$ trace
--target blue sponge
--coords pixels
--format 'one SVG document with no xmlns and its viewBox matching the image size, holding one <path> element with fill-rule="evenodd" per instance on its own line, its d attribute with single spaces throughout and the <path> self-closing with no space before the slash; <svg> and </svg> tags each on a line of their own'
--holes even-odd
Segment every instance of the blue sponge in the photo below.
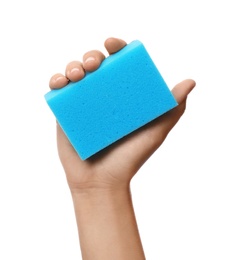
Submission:
<svg viewBox="0 0 231 260">
<path fill-rule="evenodd" d="M 64 88 L 57 90 L 52 90 L 44 96 L 50 108 L 67 137 L 82 160 L 86 159 L 118 140 L 175 107 L 177 103 L 158 70 L 150 57 L 143 44 L 139 41 L 135 40 L 116 53 L 111 55 L 103 61 L 100 67 L 96 71 L 89 73 L 80 81 L 75 83 L 71 82 Z"/>
</svg>

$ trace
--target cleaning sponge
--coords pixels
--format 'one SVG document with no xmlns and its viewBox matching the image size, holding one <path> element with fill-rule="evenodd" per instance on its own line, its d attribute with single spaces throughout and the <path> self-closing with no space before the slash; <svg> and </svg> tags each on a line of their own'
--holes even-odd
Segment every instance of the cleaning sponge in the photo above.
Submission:
<svg viewBox="0 0 231 260">
<path fill-rule="evenodd" d="M 158 70 L 149 55 L 143 44 L 139 41 L 135 40 L 116 53 L 111 55 L 103 61 L 101 65 L 96 71 L 89 73 L 81 80 L 75 83 L 71 82 L 66 87 L 56 90 L 52 90 L 44 96 L 50 108 L 67 137 L 82 160 L 86 159 L 118 140 L 175 107 L 177 103 Z"/>
</svg>

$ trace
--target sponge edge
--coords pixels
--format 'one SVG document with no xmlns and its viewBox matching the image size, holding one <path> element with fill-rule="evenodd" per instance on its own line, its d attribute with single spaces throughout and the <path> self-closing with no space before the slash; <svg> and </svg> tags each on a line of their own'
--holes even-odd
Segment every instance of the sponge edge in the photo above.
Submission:
<svg viewBox="0 0 231 260">
<path fill-rule="evenodd" d="M 67 137 L 82 160 L 86 159 L 130 133 L 146 124 L 175 107 L 177 103 L 172 94 L 141 41 L 135 40 L 126 46 L 121 50 L 105 59 L 97 70 L 88 74 L 80 81 L 75 83 L 71 82 L 64 88 L 57 90 L 52 90 L 45 95 L 45 99 Z"/>
</svg>

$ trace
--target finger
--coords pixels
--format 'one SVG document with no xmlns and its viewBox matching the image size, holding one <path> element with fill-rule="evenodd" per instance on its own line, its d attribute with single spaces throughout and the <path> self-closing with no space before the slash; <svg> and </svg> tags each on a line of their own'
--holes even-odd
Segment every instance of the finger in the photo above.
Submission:
<svg viewBox="0 0 231 260">
<path fill-rule="evenodd" d="M 173 88 L 172 92 L 178 104 L 175 108 L 169 111 L 152 122 L 153 128 L 156 130 L 152 132 L 157 136 L 161 136 L 163 138 L 158 138 L 161 140 L 161 144 L 171 130 L 175 125 L 184 113 L 186 106 L 186 100 L 188 95 L 196 85 L 195 81 L 190 79 L 188 79 L 179 83 Z"/>
<path fill-rule="evenodd" d="M 128 44 L 123 40 L 118 38 L 109 37 L 111 38 L 109 38 L 105 41 L 104 45 L 107 50 L 109 54 L 112 54 L 120 50 Z"/>
<path fill-rule="evenodd" d="M 105 55 L 101 52 L 97 50 L 93 50 L 84 54 L 83 59 L 83 67 L 85 70 L 90 72 L 95 70 L 100 66 L 101 62 L 105 59 Z"/>
<path fill-rule="evenodd" d="M 85 71 L 84 70 L 81 62 L 77 61 L 73 61 L 71 62 L 67 65 L 65 73 L 67 78 L 71 81 L 74 82 L 81 80 L 85 75 Z"/>
<path fill-rule="evenodd" d="M 179 83 L 173 88 L 172 93 L 173 94 L 175 98 L 178 103 L 179 104 L 180 104 L 185 101 L 188 95 L 192 90 L 195 86 L 196 85 L 195 81 L 191 79 L 187 79 Z"/>
<path fill-rule="evenodd" d="M 49 87 L 52 89 L 59 89 L 67 85 L 69 81 L 63 74 L 59 73 L 54 75 L 53 75 L 50 80 L 49 83 Z"/>
<path fill-rule="evenodd" d="M 195 86 L 195 81 L 191 80 L 184 80 L 173 88 L 172 92 L 174 96 L 178 103 L 178 106 L 156 119 L 151 122 L 142 128 L 136 133 L 141 137 L 136 140 L 142 142 L 143 146 L 140 148 L 140 152 L 138 155 L 144 158 L 144 161 L 148 157 L 162 144 L 169 133 L 179 120 L 183 114 L 185 110 L 186 104 L 186 100 L 188 95 L 192 90 Z"/>
</svg>

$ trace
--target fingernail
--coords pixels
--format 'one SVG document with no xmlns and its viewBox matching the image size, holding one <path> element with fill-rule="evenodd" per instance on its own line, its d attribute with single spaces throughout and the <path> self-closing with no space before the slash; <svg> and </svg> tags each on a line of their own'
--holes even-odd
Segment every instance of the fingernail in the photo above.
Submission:
<svg viewBox="0 0 231 260">
<path fill-rule="evenodd" d="M 57 78 L 52 81 L 55 83 L 63 79 L 64 78 L 60 76 L 60 77 Z"/>
<path fill-rule="evenodd" d="M 95 58 L 91 56 L 92 57 L 88 57 L 85 61 L 85 63 L 91 62 L 96 60 L 95 59 Z"/>
<path fill-rule="evenodd" d="M 59 76 L 61 77 L 59 77 L 54 80 L 54 84 L 59 85 L 59 84 L 63 85 L 64 84 L 68 84 L 69 80 L 65 77 Z"/>
<path fill-rule="evenodd" d="M 73 75 L 79 74 L 80 70 L 79 68 L 73 68 L 70 70 L 70 74 L 75 74 Z"/>
<path fill-rule="evenodd" d="M 54 89 L 59 88 L 66 85 L 68 83 L 68 79 L 64 77 L 60 76 L 56 78 L 53 78 L 51 82 L 50 83 L 51 88 Z"/>
<path fill-rule="evenodd" d="M 78 75 L 80 71 L 80 69 L 78 68 L 72 68 L 72 69 L 67 71 L 67 74 L 66 74 L 68 78 L 75 76 L 76 76 L 76 73 Z"/>
</svg>

